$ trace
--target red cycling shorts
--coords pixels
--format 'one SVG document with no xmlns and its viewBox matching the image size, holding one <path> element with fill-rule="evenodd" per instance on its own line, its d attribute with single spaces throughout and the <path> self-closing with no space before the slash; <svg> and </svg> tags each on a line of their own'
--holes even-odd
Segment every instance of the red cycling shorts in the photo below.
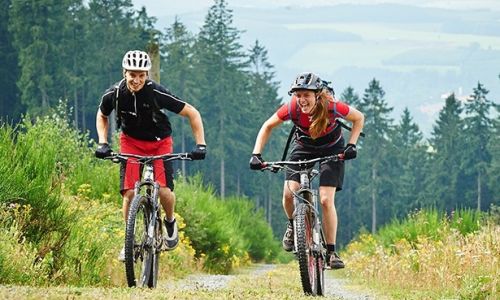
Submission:
<svg viewBox="0 0 500 300">
<path fill-rule="evenodd" d="M 123 153 L 141 155 L 159 155 L 168 154 L 173 152 L 173 142 L 172 137 L 167 137 L 161 140 L 155 141 L 148 141 L 136 139 L 121 133 L 120 138 L 120 152 Z M 120 174 L 120 192 L 123 194 L 126 190 L 133 189 L 136 181 L 140 180 L 140 175 L 142 171 L 142 165 L 138 164 L 136 158 L 129 158 L 126 163 L 121 163 Z M 157 160 L 153 162 L 155 180 L 159 183 L 161 187 L 169 187 L 172 192 L 174 188 L 173 177 L 173 169 L 171 161 Z"/>
</svg>

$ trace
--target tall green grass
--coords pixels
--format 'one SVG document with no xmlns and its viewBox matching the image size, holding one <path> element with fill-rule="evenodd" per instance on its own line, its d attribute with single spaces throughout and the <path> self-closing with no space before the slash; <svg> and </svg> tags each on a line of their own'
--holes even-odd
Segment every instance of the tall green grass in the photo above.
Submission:
<svg viewBox="0 0 500 300">
<path fill-rule="evenodd" d="M 414 245 L 418 243 L 418 238 L 424 236 L 433 240 L 437 240 L 441 239 L 444 233 L 450 229 L 458 230 L 463 235 L 479 230 L 482 217 L 481 213 L 474 210 L 466 209 L 454 211 L 450 216 L 443 212 L 438 212 L 435 208 L 423 211 L 416 211 L 408 215 L 407 218 L 400 220 L 395 219 L 389 224 L 378 230 L 375 239 L 386 248 L 403 239 Z"/>
<path fill-rule="evenodd" d="M 278 259 L 280 252 L 280 247 L 277 241 L 273 239 L 272 231 L 260 212 L 256 212 L 253 204 L 246 200 L 235 198 L 228 198 L 222 201 L 216 197 L 211 187 L 203 187 L 200 175 L 184 180 L 179 180 L 176 184 L 177 205 L 179 213 L 185 218 L 186 226 L 185 231 L 196 250 L 196 255 L 204 261 L 204 267 L 211 272 L 228 273 L 237 267 L 253 261 L 272 261 Z"/>
<path fill-rule="evenodd" d="M 107 223 L 117 223 L 107 221 L 107 216 L 100 216 L 99 212 L 108 211 L 112 218 L 119 220 L 119 214 L 113 215 L 117 210 L 117 206 L 112 209 L 113 214 L 103 205 L 99 207 L 91 206 L 88 197 L 82 197 L 77 190 L 74 178 L 75 170 L 86 168 L 90 174 L 88 163 L 91 152 L 88 147 L 88 137 L 71 128 L 64 115 L 65 108 L 63 104 L 59 109 L 49 116 L 32 119 L 25 117 L 22 123 L 14 127 L 3 123 L 0 129 L 0 203 L 2 208 L 2 238 L 9 247 L 4 247 L 0 255 L 0 283 L 69 283 L 82 285 L 95 283 L 106 284 L 105 270 L 109 257 L 103 256 L 115 237 L 110 236 L 106 239 L 96 239 Z M 21 259 L 10 259 L 19 253 Z"/>
<path fill-rule="evenodd" d="M 82 286 L 95 285 L 124 285 L 123 265 L 116 260 L 116 256 L 123 243 L 124 226 L 121 214 L 121 200 L 118 193 L 119 179 L 118 165 L 105 161 L 94 159 L 93 154 L 94 144 L 86 135 L 72 129 L 66 118 L 66 107 L 62 104 L 52 115 L 33 119 L 26 117 L 21 124 L 14 126 L 4 124 L 0 126 L 0 244 L 0 284 L 69 284 Z M 211 272 L 226 273 L 251 261 L 269 261 L 275 259 L 279 250 L 277 242 L 273 240 L 270 228 L 259 213 L 255 214 L 253 206 L 245 200 L 235 198 L 228 201 L 218 199 L 211 188 L 203 186 L 199 177 L 178 180 L 176 185 L 178 218 L 180 227 L 181 245 L 174 251 L 162 254 L 162 272 L 182 276 L 201 267 Z"/>
</svg>

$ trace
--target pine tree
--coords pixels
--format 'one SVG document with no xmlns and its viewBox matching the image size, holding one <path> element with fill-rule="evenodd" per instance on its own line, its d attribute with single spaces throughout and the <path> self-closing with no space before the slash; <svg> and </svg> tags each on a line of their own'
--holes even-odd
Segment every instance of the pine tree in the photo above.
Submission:
<svg viewBox="0 0 500 300">
<path fill-rule="evenodd" d="M 386 172 L 391 158 L 389 150 L 390 141 L 393 120 L 388 116 L 394 108 L 390 108 L 384 98 L 385 92 L 380 85 L 379 81 L 373 79 L 365 91 L 361 102 L 360 109 L 365 114 L 365 124 L 364 129 L 366 136 L 363 146 L 363 153 L 368 153 L 363 158 L 363 166 L 360 171 L 364 173 L 368 171 L 370 173 L 364 176 L 365 182 L 361 183 L 367 188 L 360 196 L 371 201 L 371 231 L 374 233 L 377 227 L 377 216 L 383 216 L 385 209 L 378 213 L 378 208 L 383 208 L 387 205 L 382 202 L 389 186 L 390 180 Z"/>
<path fill-rule="evenodd" d="M 461 116 L 463 110 L 462 106 L 453 93 L 446 99 L 444 108 L 440 111 L 438 119 L 433 127 L 432 136 L 430 140 L 432 149 L 430 158 L 432 167 L 429 171 L 429 175 L 426 181 L 426 195 L 425 199 L 427 206 L 432 206 L 441 211 L 445 210 L 449 212 L 458 208 L 464 196 L 464 191 L 460 187 L 460 178 L 463 178 L 463 170 L 461 166 L 463 161 L 463 135 L 464 125 Z"/>
<path fill-rule="evenodd" d="M 193 50 L 194 38 L 192 34 L 188 32 L 185 26 L 176 18 L 173 24 L 166 31 L 164 38 L 164 44 L 162 51 L 165 57 L 162 66 L 162 73 L 163 83 L 170 91 L 184 100 L 196 106 L 195 99 L 196 92 L 199 88 L 196 77 L 196 71 L 193 67 Z M 185 118 L 180 118 L 173 116 L 171 120 L 173 130 L 174 140 L 181 142 L 176 144 L 180 144 L 179 152 L 186 152 L 194 146 L 194 141 L 192 138 L 191 129 Z M 188 171 L 185 161 L 181 161 L 181 167 L 182 173 L 185 177 Z"/>
<path fill-rule="evenodd" d="M 205 163 L 204 173 L 211 182 L 219 182 L 218 187 L 221 197 L 225 198 L 227 184 L 237 189 L 239 182 L 239 175 L 235 166 L 241 166 L 244 161 L 240 159 L 249 155 L 242 152 L 242 143 L 249 143 L 240 138 L 239 131 L 241 119 L 249 117 L 245 112 L 245 106 L 240 103 L 249 95 L 244 92 L 248 77 L 243 70 L 246 68 L 245 55 L 239 42 L 240 31 L 233 27 L 232 10 L 227 8 L 227 2 L 223 0 L 215 0 L 215 3 L 209 10 L 195 44 L 195 67 L 200 76 L 200 84 L 205 88 L 198 97 L 202 114 L 206 122 L 206 132 L 210 156 Z M 226 178 L 231 180 L 226 184 Z"/>
<path fill-rule="evenodd" d="M 247 104 L 252 115 L 257 116 L 248 120 L 248 126 L 243 127 L 245 139 L 249 141 L 246 146 L 248 159 L 250 156 L 255 138 L 259 129 L 264 121 L 281 105 L 281 98 L 278 97 L 278 91 L 279 83 L 274 80 L 274 66 L 268 60 L 267 50 L 256 40 L 249 52 L 249 81 L 247 89 L 249 92 Z M 253 197 L 258 199 L 262 199 L 261 203 L 256 203 L 257 208 L 259 205 L 265 209 L 267 219 L 269 224 L 276 223 L 273 219 L 273 210 L 277 210 L 281 213 L 281 206 L 276 205 L 276 199 L 281 198 L 282 182 L 282 177 L 271 173 L 263 174 L 259 172 L 252 172 L 250 177 L 246 177 L 248 182 L 245 189 L 251 192 Z M 289 126 L 283 126 L 276 129 L 267 144 L 263 155 L 271 160 L 280 158 L 282 154 L 283 148 L 286 142 Z M 243 166 L 247 169 L 247 163 Z"/>
<path fill-rule="evenodd" d="M 500 206 L 500 184 L 498 184 L 500 181 L 500 118 L 496 117 L 498 118 L 493 119 L 493 128 L 491 137 L 489 141 L 488 150 L 491 155 L 492 159 L 490 164 L 487 170 L 488 182 L 488 188 L 491 190 L 492 198 L 491 202 L 493 205 Z M 495 105 L 497 116 L 500 114 L 500 105 L 497 104 Z"/>
<path fill-rule="evenodd" d="M 392 167 L 394 167 L 392 173 L 394 179 L 392 205 L 393 216 L 400 218 L 405 216 L 409 210 L 416 208 L 421 208 L 422 204 L 418 202 L 419 198 L 416 196 L 424 189 L 423 182 L 427 173 L 426 164 L 426 146 L 423 140 L 423 135 L 418 126 L 413 120 L 408 109 L 406 107 L 401 117 L 400 123 L 396 126 L 392 141 L 394 151 Z"/>
<path fill-rule="evenodd" d="M 366 209 L 368 203 L 361 198 L 357 196 L 360 192 L 360 186 L 361 176 L 360 170 L 362 163 L 361 161 L 366 154 L 363 147 L 364 138 L 359 138 L 357 144 L 359 151 L 359 158 L 349 161 L 345 163 L 345 172 L 342 192 L 336 194 L 336 206 L 341 224 L 338 231 L 338 240 L 340 245 L 342 241 L 349 242 L 358 232 L 359 228 L 363 226 L 363 218 L 358 217 L 361 215 L 369 215 L 369 209 Z M 336 98 L 345 103 L 353 107 L 360 109 L 361 104 L 361 100 L 359 96 L 350 85 L 344 90 L 340 96 L 336 94 Z M 349 132 L 343 131 L 344 136 L 349 136 Z M 362 212 L 359 210 L 365 210 Z"/>
<path fill-rule="evenodd" d="M 36 114 L 46 112 L 49 107 L 61 98 L 67 98 L 68 74 L 72 72 L 67 68 L 68 58 L 66 44 L 71 33 L 69 29 L 72 22 L 71 12 L 73 7 L 79 5 L 80 1 L 76 0 L 66 0 L 57 2 L 45 0 L 28 2 L 22 1 L 13 1 L 10 11 L 10 25 L 9 29 L 13 35 L 13 42 L 19 54 L 20 77 L 18 83 L 21 94 L 21 102 L 28 107 L 29 111 Z"/>
<path fill-rule="evenodd" d="M 486 171 L 491 162 L 491 154 L 488 148 L 493 131 L 493 121 L 490 117 L 491 110 L 494 106 L 493 102 L 485 97 L 489 93 L 479 81 L 477 87 L 473 89 L 473 93 L 466 102 L 465 107 L 466 116 L 465 121 L 465 137 L 464 141 L 466 154 L 468 153 L 465 163 L 466 174 L 470 175 L 475 179 L 476 189 L 470 189 L 471 193 L 465 194 L 471 196 L 468 199 L 475 196 L 477 210 L 487 209 L 491 200 L 486 184 L 487 180 L 486 175 Z"/>
<path fill-rule="evenodd" d="M 0 95 L 0 116 L 4 116 L 11 121 L 16 121 L 20 116 L 22 108 L 20 101 L 18 101 L 17 96 L 19 92 L 16 85 L 16 81 L 19 73 L 19 70 L 17 62 L 18 58 L 18 54 L 13 45 L 13 35 L 8 31 L 9 17 L 9 7 L 12 0 L 0 0 L 0 6 L 4 8 L 0 12 L 0 57 L 2 57 L 2 63 L 0 66 L 0 78 L 3 78 L 0 82 L 0 89 L 2 92 Z"/>
<path fill-rule="evenodd" d="M 127 51 L 137 49 L 146 51 L 157 36 L 157 31 L 151 28 L 155 18 L 148 20 L 144 11 L 138 12 L 134 10 L 131 0 L 89 0 L 86 16 L 88 27 L 84 34 L 86 43 L 82 45 L 84 67 L 84 73 L 82 93 L 84 101 L 81 111 L 83 120 L 87 118 L 95 120 L 95 113 L 100 101 L 103 91 L 119 81 L 123 77 L 121 65 L 123 56 Z M 115 122 L 111 122 L 110 134 L 116 130 Z M 111 119 L 114 120 L 114 112 Z"/>
</svg>

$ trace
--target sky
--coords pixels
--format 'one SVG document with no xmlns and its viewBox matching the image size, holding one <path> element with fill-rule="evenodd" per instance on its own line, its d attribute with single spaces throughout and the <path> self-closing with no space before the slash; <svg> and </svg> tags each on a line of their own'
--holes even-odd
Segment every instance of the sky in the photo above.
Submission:
<svg viewBox="0 0 500 300">
<path fill-rule="evenodd" d="M 337 92 L 351 85 L 361 95 L 369 80 L 375 77 L 381 81 L 389 106 L 394 107 L 393 118 L 398 120 L 403 108 L 408 107 L 425 135 L 429 135 L 433 124 L 444 104 L 444 98 L 452 92 L 464 99 L 479 80 L 491 91 L 490 96 L 494 99 L 500 99 L 500 85 L 497 77 L 500 70 L 500 59 L 492 59 L 470 70 L 471 66 L 488 56 L 500 57 L 500 34 L 496 33 L 500 20 L 500 0 L 455 0 L 451 1 L 437 0 L 317 0 L 313 1 L 295 0 L 227 0 L 228 5 L 235 13 L 234 23 L 239 30 L 243 30 L 242 43 L 247 50 L 256 39 L 268 49 L 270 63 L 275 66 L 277 80 L 281 83 L 279 93 L 286 101 L 286 91 L 295 74 L 311 70 L 333 81 Z M 413 12 L 408 16 L 413 20 L 399 19 L 387 22 L 376 20 L 372 23 L 363 19 L 351 20 L 352 15 L 338 16 L 332 13 L 332 19 L 319 21 L 308 15 L 293 14 L 293 18 L 286 16 L 277 27 L 274 15 L 265 16 L 265 11 L 281 7 L 297 11 L 300 7 L 331 6 L 341 4 L 396 4 L 414 7 L 447 9 L 460 12 L 459 16 L 447 14 L 451 21 L 439 22 L 431 20 L 423 24 Z M 148 0 L 131 0 L 137 8 L 145 5 L 148 15 L 158 17 L 157 28 L 163 30 L 172 23 L 177 15 L 192 33 L 197 31 L 203 23 L 208 9 L 214 4 L 214 0 L 184 0 L 180 1 Z M 313 37 L 301 42 L 294 37 L 312 29 L 323 35 L 319 40 Z M 489 11 L 490 20 L 487 26 L 480 22 L 484 11 Z M 475 27 L 479 29 L 490 29 L 489 33 L 474 34 Z M 459 25 L 464 32 L 455 32 L 448 30 Z M 429 11 L 416 10 L 425 15 Z M 419 55 L 422 61 L 414 63 Z M 440 86 L 432 90 L 429 85 Z M 487 76 L 484 68 L 490 68 Z M 401 80 L 393 75 L 401 74 Z M 407 90 L 413 91 L 407 98 Z M 248 10 L 244 8 L 257 8 L 258 10 Z M 424 77 L 418 79 L 416 72 Z M 254 15 L 255 11 L 262 15 Z M 326 36 L 329 40 L 321 40 Z"/>
<path fill-rule="evenodd" d="M 404 4 L 425 7 L 445 8 L 449 9 L 451 8 L 463 10 L 470 9 L 490 9 L 500 12 L 500 0 L 417 0 L 349 0 L 316 0 L 312 1 L 296 0 L 228 0 L 229 7 L 233 6 L 244 7 L 283 7 L 290 6 L 299 7 L 304 6 L 308 7 L 315 6 L 325 6 L 343 4 L 374 4 L 385 3 Z M 199 10 L 203 10 L 213 5 L 214 1 L 210 0 L 181 0 L 183 1 L 173 0 L 168 1 L 160 0 L 133 0 L 134 5 L 138 8 L 142 6 L 146 7 L 150 15 L 156 16 L 160 16 L 185 13 Z"/>
</svg>

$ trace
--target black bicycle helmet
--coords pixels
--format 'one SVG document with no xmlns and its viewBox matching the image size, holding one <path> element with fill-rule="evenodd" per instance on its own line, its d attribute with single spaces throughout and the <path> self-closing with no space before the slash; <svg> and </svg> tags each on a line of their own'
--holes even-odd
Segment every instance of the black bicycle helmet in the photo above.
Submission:
<svg viewBox="0 0 500 300">
<path fill-rule="evenodd" d="M 296 78 L 292 84 L 288 93 L 290 95 L 297 90 L 310 90 L 317 91 L 323 88 L 323 82 L 319 77 L 319 76 L 311 72 L 303 72 L 305 73 L 300 73 Z"/>
</svg>

